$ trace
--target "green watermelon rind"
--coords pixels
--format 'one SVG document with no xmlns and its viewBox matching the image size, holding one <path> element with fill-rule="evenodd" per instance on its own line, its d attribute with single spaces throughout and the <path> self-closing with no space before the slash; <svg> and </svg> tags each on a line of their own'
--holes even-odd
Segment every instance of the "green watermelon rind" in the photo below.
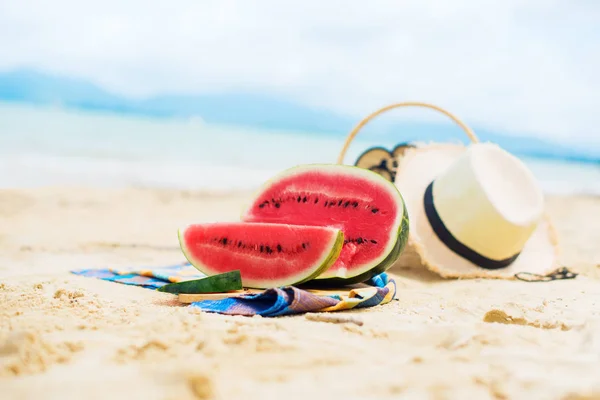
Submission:
<svg viewBox="0 0 600 400">
<path fill-rule="evenodd" d="M 165 292 L 175 294 L 190 294 L 213 293 L 220 293 L 243 289 L 240 272 L 239 270 L 232 270 L 219 274 L 192 280 L 170 283 L 159 288 L 157 290 L 161 292 Z"/>
<path fill-rule="evenodd" d="M 324 258 L 319 261 L 318 267 L 314 268 L 306 268 L 294 276 L 289 277 L 285 280 L 277 281 L 273 280 L 259 281 L 254 282 L 242 279 L 242 284 L 244 288 L 265 289 L 279 287 L 296 285 L 313 279 L 321 274 L 333 265 L 339 256 L 343 247 L 344 239 L 343 231 L 335 228 L 327 227 L 322 228 L 328 228 L 336 232 L 333 239 L 329 245 L 323 247 L 331 249 Z M 188 228 L 180 228 L 178 231 L 178 237 L 181 249 L 184 256 L 193 267 L 208 276 L 213 276 L 222 273 L 226 271 L 216 271 L 212 270 L 203 263 L 191 256 L 183 237 L 183 232 Z"/>
<path fill-rule="evenodd" d="M 396 218 L 391 226 L 398 226 L 395 241 L 390 240 L 379 259 L 370 263 L 366 263 L 361 266 L 346 272 L 351 274 L 344 276 L 338 276 L 334 274 L 328 275 L 327 271 L 312 280 L 316 282 L 346 284 L 362 282 L 386 270 L 397 260 L 404 249 L 408 238 L 408 221 L 404 221 L 408 216 L 403 196 L 395 185 L 380 175 L 370 170 L 351 165 L 315 163 L 295 166 L 283 171 L 266 181 L 253 195 L 248 206 L 243 210 L 241 219 L 246 221 L 246 216 L 251 212 L 253 206 L 260 195 L 268 190 L 276 182 L 284 178 L 292 177 L 296 172 L 300 174 L 307 171 L 328 171 L 341 171 L 338 173 L 354 173 L 373 182 L 389 192 L 393 197 L 397 198 L 398 205 L 402 204 L 402 213 L 398 213 Z"/>
<path fill-rule="evenodd" d="M 339 256 L 343 247 L 344 241 L 344 236 L 343 231 L 339 230 L 332 249 L 327 258 L 323 262 L 320 268 L 311 275 L 300 281 L 296 282 L 291 285 L 301 284 L 312 280 L 319 276 L 333 265 Z"/>
</svg>

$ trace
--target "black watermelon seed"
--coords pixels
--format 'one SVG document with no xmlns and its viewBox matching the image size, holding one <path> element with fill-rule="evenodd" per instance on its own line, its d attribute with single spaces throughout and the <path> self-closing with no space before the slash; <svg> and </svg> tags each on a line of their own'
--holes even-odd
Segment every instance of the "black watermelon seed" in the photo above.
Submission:
<svg viewBox="0 0 600 400">
<path fill-rule="evenodd" d="M 325 201 L 324 206 L 327 207 L 328 205 L 328 201 Z"/>
<path fill-rule="evenodd" d="M 379 210 L 380 209 L 374 208 L 370 211 L 373 213 L 377 213 Z"/>
<path fill-rule="evenodd" d="M 302 243 L 303 250 L 304 249 L 306 249 L 307 245 L 306 243 Z"/>
<path fill-rule="evenodd" d="M 307 198 L 305 195 L 302 200 L 303 203 L 306 203 L 308 199 Z"/>
<path fill-rule="evenodd" d="M 369 241 L 374 244 L 377 244 L 377 241 L 372 239 Z"/>
<path fill-rule="evenodd" d="M 349 206 L 350 202 L 351 201 L 346 201 L 344 204 L 344 206 L 345 208 Z"/>
<path fill-rule="evenodd" d="M 297 198 L 297 202 L 300 202 L 302 198 L 300 197 L 302 196 L 298 196 Z"/>
<path fill-rule="evenodd" d="M 359 238 L 356 239 L 356 241 L 358 244 L 362 244 L 363 243 L 363 239 L 359 237 Z"/>
<path fill-rule="evenodd" d="M 272 253 L 272 249 L 268 246 L 266 246 L 266 250 L 267 254 L 271 254 Z"/>
<path fill-rule="evenodd" d="M 319 200 L 318 198 L 315 198 L 314 204 L 317 204 Z"/>
<path fill-rule="evenodd" d="M 264 246 L 262 245 L 260 245 L 260 252 L 263 252 L 264 250 Z"/>
<path fill-rule="evenodd" d="M 222 238 L 221 241 L 222 244 L 225 245 L 228 243 L 228 239 L 226 238 Z"/>
<path fill-rule="evenodd" d="M 279 243 L 277 246 L 277 250 L 278 252 L 282 252 L 282 247 Z"/>
<path fill-rule="evenodd" d="M 341 205 L 343 201 L 343 200 L 340 199 L 338 202 L 338 206 L 342 206 Z"/>
<path fill-rule="evenodd" d="M 354 201 L 352 204 L 354 208 L 358 207 L 358 202 Z"/>
<path fill-rule="evenodd" d="M 280 204 L 279 203 L 275 203 L 275 207 L 278 208 L 280 208 Z"/>
</svg>

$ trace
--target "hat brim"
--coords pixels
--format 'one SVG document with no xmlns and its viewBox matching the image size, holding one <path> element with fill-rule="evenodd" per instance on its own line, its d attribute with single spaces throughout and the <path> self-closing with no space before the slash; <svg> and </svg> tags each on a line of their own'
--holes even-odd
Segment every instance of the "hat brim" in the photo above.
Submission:
<svg viewBox="0 0 600 400">
<path fill-rule="evenodd" d="M 498 278 L 509 279 L 514 278 L 515 274 L 524 272 L 544 275 L 558 268 L 559 253 L 557 235 L 547 214 L 546 213 L 516 260 L 507 267 L 500 269 L 490 270 L 474 264 L 455 253 L 442 243 L 432 229 L 426 216 L 423 201 L 424 192 L 431 181 L 454 162 L 466 149 L 465 145 L 443 144 L 431 144 L 409 149 L 398 160 L 398 167 L 395 179 L 395 183 L 404 198 L 409 217 L 410 234 L 407 249 L 396 265 L 413 267 L 416 262 L 445 278 Z"/>
</svg>

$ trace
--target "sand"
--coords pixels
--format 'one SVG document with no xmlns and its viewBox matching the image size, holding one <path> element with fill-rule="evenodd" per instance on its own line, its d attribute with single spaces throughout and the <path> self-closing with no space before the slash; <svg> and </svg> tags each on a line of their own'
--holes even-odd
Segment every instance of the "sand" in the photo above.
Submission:
<svg viewBox="0 0 600 400">
<path fill-rule="evenodd" d="M 393 270 L 398 283 L 397 301 L 371 309 L 342 313 L 348 321 L 324 322 L 309 316 L 276 318 L 238 317 L 199 313 L 173 304 L 171 295 L 69 274 L 70 269 L 91 267 L 165 265 L 183 261 L 176 239 L 176 228 L 187 223 L 217 220 L 236 220 L 248 193 L 213 194 L 202 192 L 138 189 L 51 188 L 0 191 L 0 391 L 2 399 L 234 399 L 243 398 L 330 399 L 445 398 L 510 399 L 600 399 L 600 230 L 594 222 L 600 214 L 600 199 L 589 197 L 552 197 L 547 200 L 563 245 L 562 263 L 582 274 L 575 280 L 544 283 L 486 280 L 445 281 L 420 269 Z"/>
</svg>

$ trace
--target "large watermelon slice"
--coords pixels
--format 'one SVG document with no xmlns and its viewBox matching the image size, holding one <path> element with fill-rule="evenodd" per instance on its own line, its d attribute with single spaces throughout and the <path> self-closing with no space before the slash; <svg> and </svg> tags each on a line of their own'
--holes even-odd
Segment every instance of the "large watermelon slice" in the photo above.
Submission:
<svg viewBox="0 0 600 400">
<path fill-rule="evenodd" d="M 333 227 L 307 226 L 264 223 L 222 222 L 218 223 L 195 224 L 179 229 L 179 239 L 181 248 L 185 256 L 194 267 L 205 274 L 210 276 L 234 270 L 240 270 L 243 287 L 261 289 L 299 284 L 320 275 L 332 265 L 339 255 L 343 245 L 344 236 L 341 230 Z"/>
<path fill-rule="evenodd" d="M 409 232 L 408 217 L 403 198 L 395 185 L 372 171 L 352 166 L 333 164 L 309 164 L 294 167 L 284 171 L 267 182 L 257 193 L 241 219 L 247 222 L 262 222 L 307 225 L 328 226 L 340 229 L 344 232 L 344 245 L 339 257 L 331 268 L 324 271 L 315 280 L 330 284 L 348 284 L 362 282 L 386 270 L 396 261 L 406 245 Z"/>
</svg>

